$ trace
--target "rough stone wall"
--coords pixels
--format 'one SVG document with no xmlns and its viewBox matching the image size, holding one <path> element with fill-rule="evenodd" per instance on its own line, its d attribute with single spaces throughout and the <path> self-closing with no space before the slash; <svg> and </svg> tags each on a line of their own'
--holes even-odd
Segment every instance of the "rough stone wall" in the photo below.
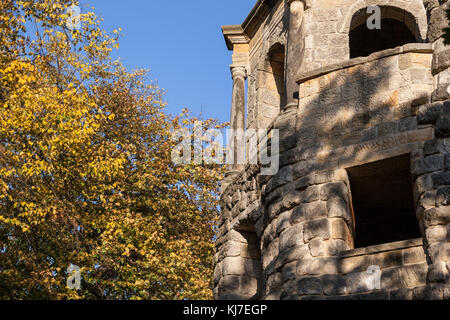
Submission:
<svg viewBox="0 0 450 320">
<path fill-rule="evenodd" d="M 392 18 L 411 25 L 413 24 L 419 26 L 416 33 L 417 43 L 426 40 L 427 24 L 424 7 L 421 0 L 315 0 L 311 9 L 306 11 L 305 20 L 305 55 L 301 70 L 306 71 L 314 70 L 331 64 L 348 60 L 350 56 L 349 43 L 349 32 L 352 27 L 352 18 L 357 11 L 372 5 L 387 6 L 395 10 L 388 10 L 382 7 L 382 18 Z M 395 8 L 402 9 L 410 14 L 411 18 L 406 17 Z"/>
<path fill-rule="evenodd" d="M 275 79 L 267 76 L 272 72 L 269 55 L 272 48 L 277 45 L 285 46 L 287 27 L 286 10 L 284 1 L 280 1 L 268 16 L 261 24 L 250 43 L 250 61 L 248 83 L 247 128 L 256 129 L 264 129 L 268 128 L 280 111 L 280 96 L 271 88 L 276 87 Z"/>
<path fill-rule="evenodd" d="M 348 1 L 316 0 L 305 16 L 310 43 L 299 78 L 299 108 L 280 113 L 272 121 L 264 120 L 264 127 L 280 130 L 280 171 L 274 176 L 261 176 L 259 166 L 248 166 L 238 175 L 227 181 L 222 194 L 222 211 L 215 258 L 214 295 L 216 299 L 450 299 L 449 273 L 450 269 L 450 174 L 450 107 L 448 66 L 450 54 L 439 39 L 439 30 L 447 21 L 442 17 L 447 1 L 406 1 Z M 417 219 L 423 237 L 419 239 L 354 249 L 355 221 L 352 204 L 352 194 L 347 168 L 405 154 L 410 154 Z M 414 15 L 421 39 L 425 39 L 428 18 L 430 26 L 426 44 L 412 44 L 376 53 L 368 57 L 348 60 L 348 46 L 339 54 L 343 39 L 334 38 L 348 34 L 352 15 L 367 5 L 388 3 L 403 8 Z M 258 66 L 262 66 L 270 49 L 277 41 L 285 45 L 283 6 L 279 5 L 258 32 L 252 51 L 249 84 L 249 110 L 256 111 L 262 101 L 257 92 Z M 381 290 L 373 290 L 365 285 L 368 276 L 367 269 L 371 265 L 381 266 Z M 255 118 L 248 121 L 250 127 L 255 127 Z M 333 53 L 335 60 L 325 58 Z M 312 26 L 314 20 L 322 25 Z"/>
</svg>

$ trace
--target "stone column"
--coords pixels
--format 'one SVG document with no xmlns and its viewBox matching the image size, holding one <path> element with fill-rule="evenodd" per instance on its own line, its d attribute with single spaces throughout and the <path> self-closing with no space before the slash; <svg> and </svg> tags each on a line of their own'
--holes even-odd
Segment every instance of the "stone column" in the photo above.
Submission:
<svg viewBox="0 0 450 320">
<path fill-rule="evenodd" d="M 240 171 L 244 169 L 245 155 L 245 124 L 246 114 L 245 91 L 245 81 L 247 77 L 247 72 L 245 66 L 236 66 L 232 65 L 231 70 L 233 81 L 232 102 L 231 113 L 230 128 L 232 131 L 231 139 L 229 143 L 229 151 L 233 161 L 230 169 L 233 171 Z"/>
<path fill-rule="evenodd" d="M 298 104 L 298 86 L 295 80 L 298 71 L 302 61 L 304 49 L 303 28 L 302 28 L 305 9 L 309 8 L 309 1 L 305 0 L 288 0 L 289 10 L 289 23 L 287 47 L 286 76 L 286 105 L 283 109 L 297 108 Z"/>
</svg>

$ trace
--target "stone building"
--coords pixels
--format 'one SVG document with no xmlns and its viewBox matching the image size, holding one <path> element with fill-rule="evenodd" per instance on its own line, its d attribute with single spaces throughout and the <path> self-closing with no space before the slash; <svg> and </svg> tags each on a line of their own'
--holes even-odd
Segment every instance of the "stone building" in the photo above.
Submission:
<svg viewBox="0 0 450 320">
<path fill-rule="evenodd" d="M 232 166 L 223 182 L 221 198 L 222 210 L 215 257 L 214 292 L 215 299 L 449 299 L 450 241 L 450 71 L 450 50 L 440 38 L 448 23 L 445 12 L 450 2 L 430 0 L 259 0 L 242 24 L 222 27 L 228 49 L 232 51 L 233 94 L 231 116 L 231 128 L 280 130 L 279 172 L 272 176 L 261 175 L 261 165 Z M 381 11 L 381 29 L 370 29 L 366 22 L 371 15 L 370 6 L 378 6 Z"/>
</svg>

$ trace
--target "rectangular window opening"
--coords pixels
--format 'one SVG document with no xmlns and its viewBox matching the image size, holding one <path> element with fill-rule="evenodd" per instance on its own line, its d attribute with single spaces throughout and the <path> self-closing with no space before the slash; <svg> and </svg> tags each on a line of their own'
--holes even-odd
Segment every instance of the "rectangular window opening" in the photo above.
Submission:
<svg viewBox="0 0 450 320">
<path fill-rule="evenodd" d="M 410 163 L 410 154 L 366 164 L 347 169 L 350 181 L 355 222 L 355 248 L 359 248 L 405 240 L 420 238 L 421 234 L 418 223 L 416 219 Z"/>
</svg>

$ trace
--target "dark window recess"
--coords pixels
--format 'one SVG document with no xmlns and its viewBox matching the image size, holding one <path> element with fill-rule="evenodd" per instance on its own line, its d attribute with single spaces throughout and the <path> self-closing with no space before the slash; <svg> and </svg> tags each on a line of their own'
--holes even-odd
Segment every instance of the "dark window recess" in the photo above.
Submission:
<svg viewBox="0 0 450 320">
<path fill-rule="evenodd" d="M 403 23 L 393 19 L 381 19 L 381 29 L 375 29 L 371 30 L 367 28 L 367 24 L 364 23 L 354 29 L 350 33 L 350 58 L 361 57 L 367 56 L 373 53 L 387 49 L 393 48 L 407 44 L 416 42 L 416 39 L 409 29 Z"/>
<path fill-rule="evenodd" d="M 356 231 L 355 240 L 355 248 L 363 247 L 411 239 L 420 238 L 421 234 L 417 221 L 415 211 L 410 165 L 410 156 L 406 155 L 347 169 L 351 186 Z"/>
<path fill-rule="evenodd" d="M 243 263 L 252 265 L 252 269 L 256 272 L 252 274 L 243 275 L 240 281 L 241 291 L 250 294 L 250 296 L 239 297 L 248 300 L 260 300 L 262 297 L 262 260 L 260 248 L 260 240 L 257 236 L 254 227 L 254 223 L 249 221 L 245 221 L 240 223 L 236 230 L 246 239 L 246 245 L 242 249 L 241 256 L 244 260 Z M 254 286 L 254 282 L 257 282 L 257 287 Z"/>
</svg>

